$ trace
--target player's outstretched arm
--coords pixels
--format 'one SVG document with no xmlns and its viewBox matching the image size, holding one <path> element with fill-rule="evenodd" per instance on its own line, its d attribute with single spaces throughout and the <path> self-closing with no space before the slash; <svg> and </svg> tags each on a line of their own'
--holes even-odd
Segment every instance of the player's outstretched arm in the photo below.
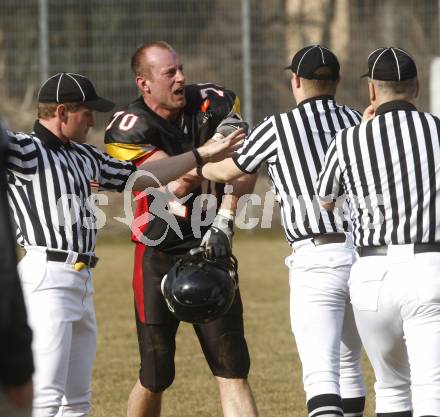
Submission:
<svg viewBox="0 0 440 417">
<path fill-rule="evenodd" d="M 240 129 L 235 131 L 220 141 L 214 141 L 204 145 L 192 151 L 187 152 L 183 154 L 161 160 L 151 161 L 147 161 L 139 166 L 139 170 L 147 171 L 152 174 L 163 184 L 168 184 L 169 182 L 178 178 L 197 166 L 201 166 L 209 162 L 217 162 L 230 157 L 245 136 L 244 130 Z M 158 187 L 157 182 L 149 176 L 141 176 L 135 182 L 133 189 L 135 191 L 141 191 L 148 187 Z"/>
<path fill-rule="evenodd" d="M 209 180 L 216 182 L 223 183 L 230 182 L 246 174 L 243 171 L 239 169 L 231 157 L 217 163 L 209 163 L 203 166 L 201 170 L 203 177 Z"/>
</svg>

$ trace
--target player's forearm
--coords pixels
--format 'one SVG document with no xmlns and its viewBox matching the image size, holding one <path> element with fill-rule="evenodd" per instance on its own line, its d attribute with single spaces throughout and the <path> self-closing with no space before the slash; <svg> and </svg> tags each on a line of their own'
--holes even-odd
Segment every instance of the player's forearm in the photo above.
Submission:
<svg viewBox="0 0 440 417">
<path fill-rule="evenodd" d="M 235 164 L 232 159 L 233 158 L 229 158 L 217 163 L 209 163 L 204 165 L 201 170 L 203 177 L 211 181 L 221 183 L 225 183 L 233 181 L 242 176 L 245 175 Z"/>
<path fill-rule="evenodd" d="M 161 184 L 167 184 L 183 175 L 194 168 L 197 164 L 195 156 L 193 152 L 189 152 L 164 160 L 146 161 L 138 167 L 138 173 L 143 171 L 144 173 L 154 175 Z M 135 191 L 141 191 L 148 187 L 158 187 L 159 185 L 151 175 L 141 175 L 135 181 L 133 189 Z"/>
<path fill-rule="evenodd" d="M 234 213 L 236 212 L 239 199 L 244 195 L 252 193 L 254 189 L 257 178 L 257 174 L 253 175 L 245 175 L 233 181 L 229 184 L 232 188 L 232 192 L 224 195 L 221 204 L 220 208 L 223 209 L 229 210 Z"/>
<path fill-rule="evenodd" d="M 163 184 L 167 184 L 181 176 L 197 166 L 200 166 L 209 162 L 214 162 L 221 161 L 229 157 L 236 147 L 240 145 L 245 135 L 243 129 L 238 129 L 222 140 L 201 146 L 195 150 L 163 160 L 147 161 L 140 166 L 140 170 L 148 171 L 149 175 L 142 175 L 137 178 L 133 187 L 133 191 L 141 191 L 148 187 L 159 187 Z M 152 173 L 156 178 L 151 178 Z M 161 184 L 156 184 L 158 180 Z"/>
<path fill-rule="evenodd" d="M 220 183 L 224 183 L 229 181 L 228 177 L 224 171 L 223 172 L 219 169 L 216 167 L 221 164 L 219 163 L 215 164 L 206 164 L 206 165 L 202 167 L 201 172 L 204 178 L 205 178 L 211 181 Z"/>
</svg>

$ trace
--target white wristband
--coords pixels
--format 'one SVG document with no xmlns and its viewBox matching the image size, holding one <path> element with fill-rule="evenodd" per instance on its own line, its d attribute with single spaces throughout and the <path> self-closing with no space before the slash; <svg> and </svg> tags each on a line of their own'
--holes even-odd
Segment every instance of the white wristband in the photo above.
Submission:
<svg viewBox="0 0 440 417">
<path fill-rule="evenodd" d="M 233 221 L 235 217 L 235 213 L 232 210 L 220 208 L 217 214 L 229 219 Z"/>
</svg>

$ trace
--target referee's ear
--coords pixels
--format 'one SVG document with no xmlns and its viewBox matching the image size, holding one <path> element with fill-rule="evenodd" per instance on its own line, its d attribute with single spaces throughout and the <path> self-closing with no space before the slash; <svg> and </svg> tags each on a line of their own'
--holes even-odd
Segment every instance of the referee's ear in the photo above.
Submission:
<svg viewBox="0 0 440 417">
<path fill-rule="evenodd" d="M 65 105 L 63 104 L 59 104 L 61 105 L 58 105 L 55 112 L 59 120 L 64 123 L 67 121 L 67 110 Z"/>
<path fill-rule="evenodd" d="M 301 84 L 301 79 L 297 74 L 293 73 L 292 80 L 293 83 L 296 88 L 300 88 Z"/>
<path fill-rule="evenodd" d="M 377 95 L 376 88 L 373 82 L 369 81 L 368 83 L 369 93 L 370 103 L 373 104 L 377 101 Z"/>
</svg>

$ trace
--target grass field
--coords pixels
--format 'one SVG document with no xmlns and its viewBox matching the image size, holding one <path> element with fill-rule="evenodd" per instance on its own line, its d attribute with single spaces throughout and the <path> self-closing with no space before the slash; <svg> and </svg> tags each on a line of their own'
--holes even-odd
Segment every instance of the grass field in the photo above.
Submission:
<svg viewBox="0 0 440 417">
<path fill-rule="evenodd" d="M 281 236 L 248 234 L 239 234 L 235 240 L 234 252 L 239 260 L 240 284 L 245 311 L 245 328 L 252 362 L 249 380 L 254 393 L 261 417 L 301 417 L 306 415 L 299 360 L 290 328 L 289 318 L 288 271 L 284 264 L 284 259 L 290 249 Z M 101 260 L 95 272 L 95 303 L 98 321 L 98 353 L 94 371 L 93 392 L 93 410 L 91 417 L 114 417 L 125 416 L 127 398 L 138 373 L 138 353 L 133 314 L 133 306 L 131 286 L 132 260 L 132 246 L 125 235 L 118 240 L 102 241 L 98 244 L 97 253 Z M 207 417 L 222 416 L 215 380 L 211 375 L 191 326 L 183 323 L 178 330 L 176 362 L 176 378 L 174 384 L 165 392 L 162 417 Z M 365 362 L 368 391 L 366 417 L 373 416 L 373 397 L 371 383 L 371 371 Z"/>
</svg>

